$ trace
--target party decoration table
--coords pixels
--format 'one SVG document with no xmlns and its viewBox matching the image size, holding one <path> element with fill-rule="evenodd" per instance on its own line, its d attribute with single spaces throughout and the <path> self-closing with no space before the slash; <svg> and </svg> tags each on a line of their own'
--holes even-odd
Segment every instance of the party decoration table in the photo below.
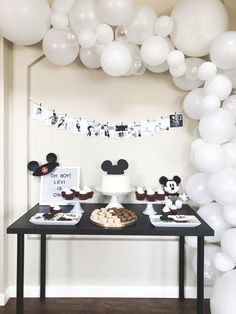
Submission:
<svg viewBox="0 0 236 314">
<path fill-rule="evenodd" d="M 141 204 L 126 204 L 125 207 L 133 211 L 138 217 L 136 224 L 120 229 L 107 229 L 96 226 L 90 222 L 90 216 L 92 211 L 96 208 L 104 207 L 104 204 L 82 204 L 85 212 L 77 225 L 71 226 L 39 225 L 34 225 L 29 221 L 31 217 L 37 213 L 48 211 L 48 206 L 44 206 L 36 205 L 6 229 L 8 234 L 17 234 L 17 291 L 16 314 L 24 314 L 24 236 L 27 234 L 41 234 L 40 280 L 40 299 L 45 301 L 46 293 L 46 235 L 96 235 L 98 240 L 100 235 L 135 236 L 175 236 L 179 237 L 179 300 L 184 301 L 185 258 L 184 245 L 185 236 L 195 236 L 198 238 L 197 259 L 197 305 L 196 314 L 204 314 L 204 236 L 214 236 L 214 230 L 203 220 L 188 205 L 184 205 L 180 210 L 180 215 L 194 215 L 200 220 L 201 224 L 196 227 L 163 227 L 159 228 L 152 225 L 148 216 L 142 215 L 145 205 Z M 163 205 L 154 205 L 157 214 L 161 214 Z M 63 206 L 63 212 L 69 212 L 73 206 Z"/>
</svg>

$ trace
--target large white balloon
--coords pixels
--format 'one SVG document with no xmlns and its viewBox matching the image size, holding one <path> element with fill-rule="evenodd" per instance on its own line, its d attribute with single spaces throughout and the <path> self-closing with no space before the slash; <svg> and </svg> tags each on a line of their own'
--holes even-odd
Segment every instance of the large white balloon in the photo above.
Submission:
<svg viewBox="0 0 236 314">
<path fill-rule="evenodd" d="M 107 44 L 113 41 L 114 35 L 113 31 L 111 27 L 112 26 L 110 26 L 106 24 L 99 24 L 96 29 L 95 31 L 95 35 L 98 42 L 103 44 Z"/>
<path fill-rule="evenodd" d="M 211 62 L 205 62 L 199 67 L 198 71 L 198 75 L 201 80 L 206 81 L 213 79 L 217 73 L 217 68 L 215 64 Z"/>
<path fill-rule="evenodd" d="M 201 103 L 202 109 L 202 110 L 204 113 L 212 111 L 215 111 L 220 108 L 221 104 L 220 100 L 217 96 L 213 95 L 209 95 L 204 97 Z"/>
<path fill-rule="evenodd" d="M 216 269 L 222 272 L 227 272 L 233 269 L 235 265 L 226 255 L 221 252 L 217 252 L 214 258 L 213 262 Z"/>
<path fill-rule="evenodd" d="M 149 65 L 156 66 L 161 65 L 166 59 L 169 52 L 169 46 L 167 41 L 163 38 L 159 36 L 153 36 L 144 41 L 144 42 L 141 47 L 141 54 L 143 61 Z"/>
<path fill-rule="evenodd" d="M 105 72 L 109 75 L 114 76 L 121 76 L 126 74 L 129 70 L 132 63 L 132 58 L 130 50 L 122 43 L 120 42 L 113 42 L 109 44 L 102 50 L 101 59 L 101 65 L 104 71 Z"/>
<path fill-rule="evenodd" d="M 86 49 L 82 47 L 80 49 L 80 54 L 79 52 L 81 62 L 87 67 L 91 69 L 95 69 L 100 68 L 101 64 L 100 63 L 100 55 L 94 52 L 93 49 Z"/>
<path fill-rule="evenodd" d="M 189 117 L 193 119 L 200 119 L 203 113 L 201 103 L 205 95 L 204 90 L 203 88 L 199 88 L 190 92 L 186 95 L 184 99 L 183 106 L 184 110 Z"/>
<path fill-rule="evenodd" d="M 71 63 L 77 58 L 79 51 L 79 45 L 77 40 L 77 45 L 72 46 L 68 45 L 66 38 L 66 32 L 61 30 L 57 30 L 53 28 L 46 33 L 46 34 L 43 40 L 43 50 L 45 54 L 45 55 L 50 62 L 57 65 L 67 65 Z"/>
<path fill-rule="evenodd" d="M 221 276 L 218 280 L 213 288 L 210 301 L 211 314 L 235 314 L 236 302 L 236 270 L 232 270 L 232 271 L 226 273 Z"/>
<path fill-rule="evenodd" d="M 141 44 L 147 39 L 153 35 L 154 35 L 154 24 L 157 18 L 157 16 L 154 10 L 149 7 L 145 6 L 135 7 L 133 14 L 131 18 L 127 24 L 128 34 L 128 40 L 135 44 Z"/>
<path fill-rule="evenodd" d="M 214 236 L 209 236 L 205 237 L 205 240 L 209 242 L 219 242 L 224 234 L 230 227 L 230 226 L 225 220 L 223 214 L 223 208 L 220 204 L 213 202 L 200 207 L 200 208 L 197 212 L 197 214 L 207 222 L 214 231 Z"/>
<path fill-rule="evenodd" d="M 94 30 L 100 22 L 97 15 L 96 8 L 96 1 L 94 0 L 77 0 L 72 7 L 69 12 L 69 16 L 71 27 L 76 34 L 79 34 L 82 30 L 86 29 L 90 30 Z"/>
<path fill-rule="evenodd" d="M 19 45 L 32 45 L 37 43 L 41 41 L 43 37 L 50 27 L 50 18 L 51 12 L 50 7 L 47 0 L 33 0 L 35 1 L 27 0 L 10 0 L 12 1 L 4 0 L 0 0 L 0 34 L 7 39 L 12 42 Z"/>
<path fill-rule="evenodd" d="M 222 109 L 223 108 L 230 112 L 233 116 L 236 122 L 236 95 L 232 95 L 230 96 L 226 99 L 225 100 L 223 103 Z"/>
<path fill-rule="evenodd" d="M 205 83 L 204 88 L 206 95 L 213 95 L 217 96 L 220 100 L 223 100 L 227 98 L 230 94 L 232 90 L 232 83 L 230 79 L 226 76 L 222 74 L 219 74 L 214 77 L 214 78 L 210 80 Z"/>
<path fill-rule="evenodd" d="M 209 174 L 199 172 L 189 177 L 186 184 L 186 192 L 188 196 L 194 203 L 202 205 L 207 204 L 213 201 L 213 196 L 208 186 L 210 176 L 209 175 Z"/>
<path fill-rule="evenodd" d="M 224 150 L 220 144 L 214 143 L 205 143 L 195 150 L 194 155 L 194 163 L 196 167 L 199 171 L 210 173 L 221 171 L 226 165 L 226 156 Z"/>
<path fill-rule="evenodd" d="M 213 195 L 215 200 L 219 203 L 226 206 L 232 206 L 236 204 L 236 169 L 228 167 L 222 171 L 211 175 L 209 182 L 209 187 Z"/>
<path fill-rule="evenodd" d="M 218 270 L 215 267 L 213 262 L 216 254 L 220 251 L 220 248 L 218 246 L 214 245 L 205 245 L 204 264 L 204 282 L 206 286 L 210 286 L 214 285 L 217 279 L 219 278 L 220 274 Z M 195 274 L 197 274 L 197 250 L 196 250 L 192 260 L 192 266 Z"/>
<path fill-rule="evenodd" d="M 224 206 L 223 210 L 223 214 L 226 221 L 232 226 L 236 227 L 236 205 L 234 206 Z"/>
<path fill-rule="evenodd" d="M 197 139 L 196 139 L 192 142 L 191 147 L 191 151 L 194 152 L 204 144 L 205 142 L 203 139 L 199 138 Z"/>
<path fill-rule="evenodd" d="M 229 142 L 227 143 L 226 143 L 222 146 L 225 154 L 226 156 L 227 166 L 231 167 L 235 167 L 236 165 L 236 143 L 234 142 Z"/>
<path fill-rule="evenodd" d="M 233 228 L 229 230 L 222 236 L 221 243 L 222 252 L 232 260 L 232 262 L 236 263 L 236 240 L 235 242 L 236 236 L 236 228 Z"/>
<path fill-rule="evenodd" d="M 182 0 L 178 1 L 172 12 L 171 16 L 174 21 L 175 25 L 173 32 L 171 34 L 171 38 L 175 46 L 185 54 L 186 56 L 199 57 L 209 54 L 210 50 L 210 46 L 214 38 L 228 29 L 229 21 L 228 15 L 226 9 L 220 0 Z"/>
<path fill-rule="evenodd" d="M 234 31 L 230 31 L 224 33 L 220 35 L 216 38 L 214 40 L 212 43 L 210 50 L 210 55 L 211 59 L 215 65 L 221 69 L 226 70 L 230 70 L 236 67 L 236 32 Z"/>
<path fill-rule="evenodd" d="M 155 24 L 155 33 L 160 36 L 162 37 L 166 37 L 170 35 L 173 30 L 174 26 L 174 23 L 171 17 L 167 16 L 162 16 L 158 18 Z"/>
<path fill-rule="evenodd" d="M 231 70 L 220 70 L 219 73 L 223 74 L 229 78 L 231 80 L 233 88 L 236 88 L 236 68 L 235 68 Z"/>
<path fill-rule="evenodd" d="M 52 10 L 55 11 L 56 11 L 64 13 L 68 13 L 75 1 L 76 0 L 54 0 L 52 4 Z"/>
<path fill-rule="evenodd" d="M 133 0 L 98 0 L 97 8 L 99 16 L 101 20 L 108 24 L 115 26 L 117 26 L 126 23 L 130 18 L 132 16 L 134 4 L 133 6 Z"/>
<path fill-rule="evenodd" d="M 228 141 L 233 137 L 235 130 L 235 123 L 233 118 L 231 114 L 227 111 L 223 109 L 218 109 L 217 111 L 209 112 L 205 113 L 202 117 L 199 124 L 199 131 L 202 138 L 206 141 L 222 144 Z"/>
</svg>

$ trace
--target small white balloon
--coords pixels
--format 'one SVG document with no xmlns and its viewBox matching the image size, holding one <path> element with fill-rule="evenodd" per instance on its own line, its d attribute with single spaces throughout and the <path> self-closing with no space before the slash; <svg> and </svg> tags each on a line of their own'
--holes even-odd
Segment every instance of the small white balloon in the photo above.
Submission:
<svg viewBox="0 0 236 314">
<path fill-rule="evenodd" d="M 213 95 L 209 95 L 204 97 L 201 103 L 202 109 L 202 110 L 204 113 L 216 110 L 220 108 L 221 104 L 220 100 L 217 96 Z"/>
<path fill-rule="evenodd" d="M 236 240 L 235 242 L 236 236 L 236 228 L 233 228 L 229 230 L 222 236 L 221 243 L 222 252 L 230 259 L 231 259 L 233 263 L 236 263 Z"/>
<path fill-rule="evenodd" d="M 236 143 L 234 142 L 229 142 L 222 145 L 222 147 L 226 156 L 227 164 L 227 166 L 231 167 L 235 167 L 236 165 Z"/>
<path fill-rule="evenodd" d="M 52 12 L 51 19 L 51 23 L 54 28 L 63 30 L 67 28 L 69 22 L 68 20 L 68 16 L 65 14 L 61 12 L 54 12 L 53 14 Z"/>
<path fill-rule="evenodd" d="M 181 51 L 177 50 L 174 50 L 170 52 L 169 53 L 167 57 L 167 62 L 169 66 L 169 67 L 174 68 L 178 67 L 184 64 L 185 60 L 185 56 L 184 55 Z"/>
<path fill-rule="evenodd" d="M 236 227 L 236 206 L 224 206 L 223 209 L 223 215 L 225 219 L 231 226 Z"/>
<path fill-rule="evenodd" d="M 69 47 L 75 47 L 79 45 L 78 41 L 78 37 L 71 29 L 67 29 L 65 32 L 65 37 L 66 45 Z"/>
<path fill-rule="evenodd" d="M 203 99 L 205 96 L 204 90 L 203 88 L 199 88 L 190 92 L 186 95 L 184 99 L 183 106 L 185 112 L 189 117 L 193 119 L 197 119 L 197 120 L 201 118 L 203 113 L 201 103 Z"/>
<path fill-rule="evenodd" d="M 170 74 L 173 76 L 171 77 L 177 78 L 182 77 L 186 72 L 186 65 L 184 62 L 183 64 L 177 67 L 173 67 L 175 68 L 171 67 L 169 68 Z"/>
<path fill-rule="evenodd" d="M 54 0 L 52 4 L 52 10 L 55 11 L 61 12 L 64 13 L 68 13 L 72 6 L 73 6 L 74 2 L 74 0 Z"/>
<path fill-rule="evenodd" d="M 83 48 L 87 48 L 88 49 L 94 47 L 96 43 L 96 38 L 93 32 L 94 31 L 88 30 L 83 30 L 79 33 L 78 38 L 79 43 Z"/>
<path fill-rule="evenodd" d="M 86 49 L 82 47 L 81 47 L 79 55 L 80 55 L 80 59 L 83 64 L 87 67 L 91 69 L 95 69 L 100 68 L 101 64 L 100 63 L 100 55 L 94 52 L 93 49 Z"/>
<path fill-rule="evenodd" d="M 113 41 L 114 35 L 112 28 L 109 25 L 105 24 L 99 24 L 95 30 L 95 34 L 97 41 L 103 44 L 107 44 Z"/>
<path fill-rule="evenodd" d="M 128 42 L 128 27 L 124 25 L 121 25 L 117 27 L 115 31 L 115 37 L 117 41 Z"/>
<path fill-rule="evenodd" d="M 227 98 L 230 94 L 232 90 L 232 83 L 230 79 L 226 76 L 221 74 L 217 74 L 214 78 L 210 80 L 205 83 L 204 88 L 206 95 L 213 95 L 217 96 L 220 100 L 223 100 Z"/>
<path fill-rule="evenodd" d="M 194 152 L 204 144 L 205 144 L 205 141 L 203 139 L 199 138 L 195 140 L 194 140 L 191 145 L 191 151 Z"/>
<path fill-rule="evenodd" d="M 230 141 L 234 134 L 235 130 L 235 124 L 234 120 L 232 116 L 227 110 L 223 109 L 219 109 L 211 112 L 211 111 L 204 114 L 200 120 L 199 127 L 199 131 L 202 138 L 206 141 L 222 144 L 227 142 Z"/>
<path fill-rule="evenodd" d="M 232 114 L 236 122 L 236 95 L 232 95 L 230 96 L 226 99 L 224 100 L 222 108 L 223 108 L 228 111 Z"/>
<path fill-rule="evenodd" d="M 144 41 L 144 42 L 141 47 L 141 55 L 144 62 L 149 65 L 156 66 L 162 64 L 166 59 L 169 52 L 169 46 L 167 41 L 161 37 L 159 36 L 153 36 Z"/>
<path fill-rule="evenodd" d="M 196 248 L 198 247 L 197 238 L 198 237 L 190 236 L 186 236 L 185 239 L 186 244 L 192 248 Z"/>
<path fill-rule="evenodd" d="M 155 31 L 156 34 L 162 37 L 166 37 L 170 35 L 173 30 L 174 24 L 174 23 L 171 17 L 169 16 L 162 16 L 157 19 L 157 20 L 154 27 Z"/>
<path fill-rule="evenodd" d="M 222 272 L 226 272 L 230 271 L 234 268 L 235 264 L 233 263 L 231 259 L 229 259 L 226 255 L 221 252 L 217 252 L 213 260 L 214 265 L 216 269 Z"/>
<path fill-rule="evenodd" d="M 109 75 L 114 76 L 121 76 L 126 74 L 129 70 L 132 63 L 132 58 L 130 50 L 123 44 L 120 42 L 113 42 L 109 44 L 102 50 L 101 57 L 101 65 L 104 71 L 105 72 Z"/>
<path fill-rule="evenodd" d="M 216 76 L 217 72 L 217 68 L 215 64 L 211 62 L 205 62 L 199 67 L 198 71 L 198 75 L 201 80 L 206 81 L 213 79 Z"/>
</svg>

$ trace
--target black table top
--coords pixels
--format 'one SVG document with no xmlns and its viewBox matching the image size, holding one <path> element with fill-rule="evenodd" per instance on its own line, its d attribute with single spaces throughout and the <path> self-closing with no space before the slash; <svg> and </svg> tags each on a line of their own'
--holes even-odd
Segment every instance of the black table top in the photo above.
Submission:
<svg viewBox="0 0 236 314">
<path fill-rule="evenodd" d="M 94 204 L 82 203 L 82 207 L 85 211 L 81 219 L 77 225 L 72 226 L 36 225 L 28 221 L 32 216 L 39 212 L 47 212 L 48 206 L 36 205 L 7 228 L 7 233 L 12 234 L 54 234 L 61 235 L 59 234 L 68 235 L 98 235 L 137 236 L 209 236 L 213 236 L 214 232 L 212 228 L 196 214 L 194 210 L 187 205 L 183 205 L 183 206 L 178 214 L 190 215 L 194 215 L 201 221 L 201 225 L 194 227 L 156 227 L 152 225 L 148 216 L 141 213 L 145 208 L 146 204 L 125 204 L 125 208 L 129 209 L 135 212 L 138 218 L 135 224 L 124 228 L 114 229 L 106 229 L 95 225 L 91 223 L 89 218 L 92 211 L 96 208 L 100 208 L 106 206 L 103 204 Z M 160 215 L 163 205 L 154 205 L 154 208 Z M 71 210 L 72 206 L 61 206 L 63 211 L 67 212 Z"/>
</svg>

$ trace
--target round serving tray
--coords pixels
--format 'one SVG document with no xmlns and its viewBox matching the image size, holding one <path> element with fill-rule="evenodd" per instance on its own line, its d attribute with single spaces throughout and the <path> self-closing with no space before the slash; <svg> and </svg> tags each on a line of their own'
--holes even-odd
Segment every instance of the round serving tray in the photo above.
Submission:
<svg viewBox="0 0 236 314">
<path fill-rule="evenodd" d="M 119 226 L 108 226 L 105 224 L 100 223 L 95 221 L 91 219 L 91 218 L 90 216 L 90 221 L 97 226 L 107 229 L 118 229 L 122 228 L 135 224 L 137 221 L 137 215 L 136 217 L 133 221 L 125 223 L 120 223 L 122 224 L 118 227 Z"/>
</svg>

